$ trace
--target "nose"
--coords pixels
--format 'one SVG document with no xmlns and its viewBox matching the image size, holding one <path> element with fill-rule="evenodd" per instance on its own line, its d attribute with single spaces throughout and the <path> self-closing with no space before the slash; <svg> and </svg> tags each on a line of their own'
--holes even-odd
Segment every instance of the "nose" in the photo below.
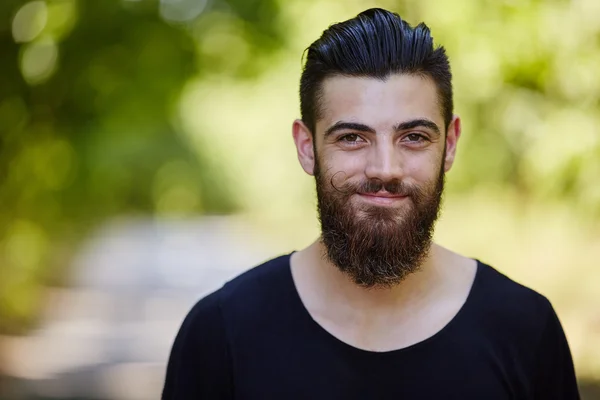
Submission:
<svg viewBox="0 0 600 400">
<path fill-rule="evenodd" d="M 388 182 L 395 179 L 398 180 L 402 180 L 404 173 L 403 162 L 400 150 L 392 143 L 386 141 L 372 146 L 367 157 L 367 161 L 365 169 L 365 174 L 368 179 L 379 179 L 385 182 Z"/>
</svg>

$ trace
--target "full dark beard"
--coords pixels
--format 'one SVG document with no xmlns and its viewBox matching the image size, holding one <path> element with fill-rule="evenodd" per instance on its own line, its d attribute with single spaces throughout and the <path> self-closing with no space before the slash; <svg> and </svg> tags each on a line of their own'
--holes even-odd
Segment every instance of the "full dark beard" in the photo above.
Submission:
<svg viewBox="0 0 600 400">
<path fill-rule="evenodd" d="M 332 179 L 323 177 L 317 162 L 315 172 L 318 209 L 322 232 L 322 241 L 326 249 L 326 257 L 357 284 L 363 287 L 390 287 L 400 282 L 408 275 L 418 270 L 428 253 L 431 246 L 434 226 L 439 214 L 445 178 L 443 163 L 436 181 L 424 188 L 405 185 L 397 179 L 386 183 L 379 180 L 369 180 L 356 184 L 347 183 L 338 188 L 334 187 Z M 350 198 L 355 193 L 374 193 L 383 189 L 390 193 L 409 196 L 405 201 L 410 201 L 402 209 L 363 205 L 359 208 L 353 205 Z"/>
</svg>

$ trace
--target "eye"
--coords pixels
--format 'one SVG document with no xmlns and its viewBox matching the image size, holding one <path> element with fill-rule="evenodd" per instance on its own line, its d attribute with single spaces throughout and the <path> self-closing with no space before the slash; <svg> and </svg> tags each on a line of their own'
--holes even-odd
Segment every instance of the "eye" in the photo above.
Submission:
<svg viewBox="0 0 600 400">
<path fill-rule="evenodd" d="M 417 133 L 410 133 L 404 137 L 403 141 L 406 141 L 410 143 L 424 143 L 430 140 L 425 136 L 421 134 Z"/>
<path fill-rule="evenodd" d="M 345 134 L 338 139 L 338 141 L 348 144 L 352 144 L 353 145 L 358 144 L 364 142 L 364 140 L 357 134 Z"/>
</svg>

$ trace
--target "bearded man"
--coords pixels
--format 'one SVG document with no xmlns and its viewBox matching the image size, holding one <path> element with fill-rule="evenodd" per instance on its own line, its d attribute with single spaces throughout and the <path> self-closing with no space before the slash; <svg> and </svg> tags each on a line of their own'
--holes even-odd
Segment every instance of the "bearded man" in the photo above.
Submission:
<svg viewBox="0 0 600 400">
<path fill-rule="evenodd" d="M 459 255 L 432 242 L 433 228 L 439 213 L 446 172 L 452 167 L 461 133 L 461 119 L 453 113 L 451 74 L 447 55 L 442 47 L 434 47 L 430 32 L 423 23 L 413 28 L 396 14 L 382 9 L 370 9 L 347 21 L 330 26 L 309 48 L 300 84 L 301 118 L 293 123 L 293 137 L 302 169 L 315 177 L 322 235 L 312 245 L 249 270 L 198 302 L 187 316 L 175 341 L 167 369 L 163 400 L 219 399 L 579 399 L 571 355 L 561 324 L 547 298 L 513 281 L 482 262 Z"/>
</svg>

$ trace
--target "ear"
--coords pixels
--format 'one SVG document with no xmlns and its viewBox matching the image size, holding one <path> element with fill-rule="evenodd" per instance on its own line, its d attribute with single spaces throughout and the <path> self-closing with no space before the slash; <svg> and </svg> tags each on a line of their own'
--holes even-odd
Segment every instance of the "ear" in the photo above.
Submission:
<svg viewBox="0 0 600 400">
<path fill-rule="evenodd" d="M 307 174 L 314 175 L 315 157 L 313 143 L 313 136 L 311 132 L 301 120 L 298 119 L 294 121 L 292 129 L 293 137 L 297 150 L 298 159 L 302 167 Z"/>
<path fill-rule="evenodd" d="M 446 154 L 444 162 L 444 169 L 447 173 L 451 168 L 454 162 L 457 148 L 457 143 L 461 135 L 461 121 L 458 115 L 454 115 L 452 120 L 448 127 L 446 137 Z"/>
</svg>

